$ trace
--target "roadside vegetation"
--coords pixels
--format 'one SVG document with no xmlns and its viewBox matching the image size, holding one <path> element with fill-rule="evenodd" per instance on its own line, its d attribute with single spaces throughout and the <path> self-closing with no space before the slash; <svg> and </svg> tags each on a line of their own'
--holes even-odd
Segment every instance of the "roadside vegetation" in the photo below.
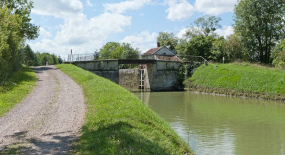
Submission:
<svg viewBox="0 0 285 155">
<path fill-rule="evenodd" d="M 204 65 L 199 67 L 194 73 L 192 77 L 185 81 L 186 82 L 190 90 L 208 93 L 224 94 L 228 95 L 241 96 L 268 99 L 285 100 L 285 71 L 280 69 L 265 67 L 258 65 L 247 63 L 231 63 L 229 64 L 210 64 L 205 67 Z"/>
<path fill-rule="evenodd" d="M 39 35 L 39 27 L 33 24 L 32 24 L 30 16 L 31 10 L 33 7 L 33 2 L 29 0 L 1 0 L 0 3 L 0 65 L 0 86 L 4 86 L 4 84 L 8 82 L 13 74 L 19 72 L 22 68 L 22 64 L 26 64 L 26 66 L 34 65 L 32 66 L 44 65 L 47 61 L 51 64 L 57 64 L 62 62 L 61 58 L 53 54 L 43 53 L 34 53 L 29 45 L 25 45 L 25 41 L 30 40 L 36 39 Z"/>
<path fill-rule="evenodd" d="M 167 123 L 148 107 L 132 94 L 123 88 L 112 82 L 75 66 L 68 64 L 57 65 L 57 67 L 76 81 L 83 89 L 87 106 L 86 122 L 82 129 L 81 137 L 75 145 L 75 154 L 192 154 L 192 152 L 188 146 L 173 130 L 168 123 Z"/>
<path fill-rule="evenodd" d="M 16 104 L 20 102 L 31 92 L 35 85 L 37 80 L 36 75 L 32 69 L 24 67 L 21 71 L 15 72 L 9 80 L 5 82 L 5 85 L 0 86 L 0 117 L 2 116 L 15 106 Z"/>
</svg>

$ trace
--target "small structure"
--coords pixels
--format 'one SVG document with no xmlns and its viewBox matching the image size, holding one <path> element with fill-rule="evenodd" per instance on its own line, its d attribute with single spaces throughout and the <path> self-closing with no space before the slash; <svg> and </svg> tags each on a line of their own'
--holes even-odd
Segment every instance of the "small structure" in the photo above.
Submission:
<svg viewBox="0 0 285 155">
<path fill-rule="evenodd" d="M 168 47 L 164 46 L 160 47 L 160 43 L 158 41 L 156 49 L 155 47 L 149 50 L 140 56 L 142 56 L 142 59 L 149 59 L 156 60 L 173 61 L 178 61 L 182 62 L 181 61 L 176 55 L 176 52 L 169 49 Z"/>
</svg>

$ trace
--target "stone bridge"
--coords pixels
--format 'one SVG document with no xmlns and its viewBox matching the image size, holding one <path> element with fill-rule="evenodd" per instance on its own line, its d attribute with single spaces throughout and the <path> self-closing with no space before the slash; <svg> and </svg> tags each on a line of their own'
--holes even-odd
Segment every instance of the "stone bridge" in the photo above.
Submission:
<svg viewBox="0 0 285 155">
<path fill-rule="evenodd" d="M 168 61 L 156 60 L 149 60 L 139 59 L 135 60 L 123 59 L 115 59 L 111 60 L 101 60 L 83 61 L 79 61 L 69 62 L 79 67 L 89 71 L 105 78 L 109 79 L 114 82 L 132 91 L 137 91 L 142 89 L 145 91 L 166 91 L 179 90 L 183 89 L 181 86 L 181 80 L 178 78 L 181 78 L 179 71 L 182 66 L 187 65 L 187 70 L 190 71 L 193 69 L 193 62 Z M 120 64 L 141 64 L 140 68 L 136 69 L 119 69 Z"/>
</svg>

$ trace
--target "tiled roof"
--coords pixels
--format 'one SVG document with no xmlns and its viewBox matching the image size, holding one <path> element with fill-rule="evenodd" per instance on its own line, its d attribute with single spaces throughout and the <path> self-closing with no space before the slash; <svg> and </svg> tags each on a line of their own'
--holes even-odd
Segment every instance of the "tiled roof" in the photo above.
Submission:
<svg viewBox="0 0 285 155">
<path fill-rule="evenodd" d="M 173 61 L 182 61 L 176 56 L 164 56 L 156 55 L 156 57 L 160 60 Z"/>
<path fill-rule="evenodd" d="M 156 47 L 158 48 L 153 48 L 147 51 L 146 53 L 142 54 L 142 56 L 145 56 L 152 55 L 156 52 L 162 48 L 163 47 Z"/>
</svg>

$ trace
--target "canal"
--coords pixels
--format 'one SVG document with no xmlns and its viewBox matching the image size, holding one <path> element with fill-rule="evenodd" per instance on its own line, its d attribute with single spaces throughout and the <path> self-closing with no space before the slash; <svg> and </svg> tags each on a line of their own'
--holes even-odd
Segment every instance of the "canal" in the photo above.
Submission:
<svg viewBox="0 0 285 155">
<path fill-rule="evenodd" d="M 252 154 L 253 155 L 285 155 L 285 103 L 261 100 L 238 98 L 222 96 L 218 96 L 185 92 L 147 92 L 143 93 L 133 93 L 142 100 L 159 115 L 169 123 L 172 127 L 189 145 L 197 155 L 216 154 L 224 154 L 229 155 L 233 154 L 246 155 Z"/>
</svg>

